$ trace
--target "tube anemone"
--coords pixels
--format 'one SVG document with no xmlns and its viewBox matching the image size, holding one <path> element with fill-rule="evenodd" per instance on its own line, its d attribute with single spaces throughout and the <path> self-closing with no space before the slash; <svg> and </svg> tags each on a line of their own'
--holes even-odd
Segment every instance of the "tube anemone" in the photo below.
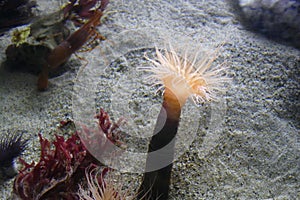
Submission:
<svg viewBox="0 0 300 200">
<path fill-rule="evenodd" d="M 160 198 L 164 200 L 168 198 L 169 189 L 172 166 L 174 155 L 175 140 L 180 120 L 181 110 L 189 97 L 198 105 L 207 101 L 215 100 L 219 91 L 222 90 L 221 86 L 229 79 L 221 75 L 225 68 L 219 67 L 218 69 L 210 70 L 210 66 L 217 56 L 218 49 L 212 53 L 205 56 L 201 60 L 197 61 L 197 56 L 194 57 L 192 62 L 189 61 L 186 53 L 183 58 L 177 54 L 170 45 L 170 50 L 165 49 L 164 54 L 156 48 L 156 53 L 157 59 L 153 60 L 146 57 L 153 65 L 148 67 L 143 67 L 142 69 L 151 73 L 149 78 L 153 83 L 153 85 L 161 85 L 160 89 L 164 88 L 163 95 L 163 103 L 156 124 L 154 132 L 148 147 L 148 154 L 146 162 L 146 171 L 143 176 L 142 183 L 139 189 L 138 199 L 156 200 Z M 160 160 L 168 161 L 168 165 L 160 169 L 155 170 L 151 170 L 151 166 L 159 159 L 149 155 L 151 152 L 163 149 L 163 155 L 159 155 Z"/>
<path fill-rule="evenodd" d="M 79 185 L 79 193 L 78 191 L 79 200 L 132 200 L 136 197 L 132 196 L 128 196 L 130 192 L 122 189 L 122 184 L 120 183 L 115 182 L 112 180 L 114 177 L 106 173 L 110 173 L 109 169 L 107 168 L 103 169 L 101 173 L 98 172 L 99 168 L 95 168 L 91 170 L 89 169 L 92 167 L 88 167 L 85 173 L 86 174 L 87 184 L 87 189 L 83 189 L 83 187 Z"/>
</svg>

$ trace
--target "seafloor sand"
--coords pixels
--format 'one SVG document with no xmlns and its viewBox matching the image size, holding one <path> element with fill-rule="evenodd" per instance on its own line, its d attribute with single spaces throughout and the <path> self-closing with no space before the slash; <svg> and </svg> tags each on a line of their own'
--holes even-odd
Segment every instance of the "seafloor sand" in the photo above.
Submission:
<svg viewBox="0 0 300 200">
<path fill-rule="evenodd" d="M 180 130 L 183 135 L 182 139 L 192 137 L 195 130 L 196 136 L 188 150 L 175 162 L 172 176 L 171 199 L 300 199 L 300 151 L 299 121 L 300 117 L 299 105 L 300 75 L 300 51 L 294 48 L 276 43 L 254 33 L 245 30 L 235 17 L 233 11 L 224 1 L 210 0 L 166 1 L 112 0 L 109 6 L 110 13 L 99 30 L 108 39 L 92 52 L 79 54 L 90 62 L 79 74 L 75 81 L 78 66 L 72 65 L 73 70 L 51 80 L 49 90 L 41 93 L 36 90 L 36 77 L 30 74 L 10 73 L 0 68 L 0 96 L 1 135 L 7 131 L 24 130 L 28 132 L 25 137 L 30 139 L 29 146 L 24 155 L 26 161 L 37 160 L 39 155 L 38 131 L 48 138 L 53 138 L 53 134 L 60 120 L 78 113 L 78 100 L 89 102 L 91 97 L 77 93 L 83 82 L 88 90 L 95 91 L 98 106 L 102 106 L 115 118 L 126 115 L 133 119 L 132 128 L 123 128 L 141 135 L 152 131 L 159 106 L 159 97 L 152 98 L 152 90 L 145 86 L 140 72 L 136 71 L 136 67 L 145 64 L 143 53 L 151 54 L 155 45 L 160 47 L 169 42 L 177 49 L 185 49 L 189 47 L 196 52 L 199 48 L 212 49 L 218 44 L 225 43 L 215 64 L 219 64 L 225 61 L 228 68 L 228 74 L 232 79 L 227 91 L 222 97 L 220 102 L 205 105 L 198 109 L 189 103 L 182 121 Z M 0 199 L 7 199 L 10 195 L 12 186 L 10 181 L 0 186 Z M 8 36 L 4 35 L 1 39 L 1 62 L 5 59 L 4 51 L 9 42 Z M 126 174 L 125 177 L 127 182 L 133 182 L 133 187 L 137 187 L 138 174 Z M 133 142 L 128 141 L 129 148 L 147 148 L 145 147 L 134 147 Z M 39 1 L 42 10 L 46 1 Z M 73 96 L 75 106 L 71 107 Z M 156 110 L 149 114 L 150 108 Z M 76 87 L 73 91 L 74 81 Z"/>
</svg>

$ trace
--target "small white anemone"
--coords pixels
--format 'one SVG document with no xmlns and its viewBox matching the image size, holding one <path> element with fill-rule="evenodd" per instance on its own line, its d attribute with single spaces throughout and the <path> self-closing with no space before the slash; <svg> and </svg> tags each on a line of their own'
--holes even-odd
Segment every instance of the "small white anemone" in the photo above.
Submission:
<svg viewBox="0 0 300 200">
<path fill-rule="evenodd" d="M 119 182 L 113 181 L 113 176 L 105 177 L 104 178 L 100 172 L 99 174 L 98 168 L 95 168 L 91 170 L 88 167 L 85 173 L 87 181 L 87 189 L 83 189 L 81 185 L 79 185 L 79 190 L 77 194 L 79 195 L 79 199 L 82 200 L 131 200 L 135 199 L 135 195 L 129 195 L 130 191 L 128 189 L 127 191 L 122 189 L 123 185 Z M 100 175 L 103 182 L 99 184 L 98 179 Z M 122 180 L 117 180 L 120 181 Z"/>
<path fill-rule="evenodd" d="M 222 75 L 225 69 L 226 69 L 223 64 L 214 69 L 210 69 L 212 63 L 216 58 L 220 47 L 212 53 L 206 55 L 199 60 L 197 57 L 198 53 L 194 56 L 191 63 L 187 57 L 187 53 L 185 53 L 184 57 L 179 56 L 170 45 L 169 51 L 165 48 L 162 52 L 156 47 L 156 54 L 157 58 L 155 60 L 145 56 L 147 60 L 151 61 L 154 65 L 139 68 L 152 73 L 148 78 L 155 85 L 160 85 L 159 90 L 163 88 L 168 89 L 174 93 L 181 103 L 185 102 L 190 96 L 196 105 L 200 105 L 204 102 L 218 99 L 217 98 L 217 93 L 223 90 L 222 86 L 230 79 Z"/>
</svg>

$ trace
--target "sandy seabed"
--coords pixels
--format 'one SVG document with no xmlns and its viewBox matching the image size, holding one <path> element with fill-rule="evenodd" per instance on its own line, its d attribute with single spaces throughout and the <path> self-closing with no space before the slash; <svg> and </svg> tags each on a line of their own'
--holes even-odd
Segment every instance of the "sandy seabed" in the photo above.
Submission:
<svg viewBox="0 0 300 200">
<path fill-rule="evenodd" d="M 191 143 L 174 163 L 170 199 L 281 199 L 300 199 L 300 156 L 300 136 L 299 132 L 300 110 L 299 100 L 300 82 L 300 50 L 292 47 L 277 43 L 245 29 L 236 18 L 233 9 L 224 1 L 213 0 L 209 1 L 199 0 L 179 1 L 163 0 L 154 1 L 122 0 L 112 0 L 108 7 L 109 13 L 98 31 L 108 39 L 91 52 L 78 54 L 90 62 L 84 68 L 77 65 L 76 57 L 72 57 L 71 70 L 58 77 L 50 79 L 50 88 L 45 92 L 38 92 L 36 88 L 37 76 L 17 72 L 13 73 L 0 69 L 0 108 L 1 134 L 11 131 L 22 130 L 27 132 L 24 138 L 29 138 L 28 147 L 23 156 L 26 161 L 39 160 L 39 141 L 37 135 L 40 131 L 46 137 L 51 139 L 60 121 L 68 117 L 73 118 L 79 113 L 77 101 L 91 102 L 90 97 L 77 91 L 86 83 L 86 90 L 95 91 L 96 99 L 95 105 L 102 107 L 115 119 L 128 115 L 132 121 L 132 127 L 123 128 L 140 135 L 148 133 L 153 129 L 160 106 L 160 100 L 145 83 L 136 68 L 147 63 L 143 58 L 144 53 L 153 54 L 155 46 L 162 47 L 170 42 L 176 49 L 191 49 L 191 51 L 208 51 L 214 49 L 219 43 L 224 43 L 215 65 L 225 62 L 228 67 L 228 75 L 233 79 L 227 87 L 227 92 L 221 95 L 220 102 L 208 104 L 198 108 L 189 103 L 182 118 L 180 132 L 187 137 L 193 136 Z M 0 197 L 7 200 L 12 190 L 12 180 L 0 185 Z M 1 37 L 1 61 L 5 61 L 5 48 L 10 44 L 9 33 Z M 135 173 L 127 173 L 123 176 L 137 188 L 140 175 Z M 140 147 L 135 147 L 133 142 L 128 140 L 128 148 L 145 148 L 145 141 Z M 45 9 L 46 1 L 39 1 L 40 10 Z M 154 112 L 149 114 L 149 110 Z"/>
</svg>

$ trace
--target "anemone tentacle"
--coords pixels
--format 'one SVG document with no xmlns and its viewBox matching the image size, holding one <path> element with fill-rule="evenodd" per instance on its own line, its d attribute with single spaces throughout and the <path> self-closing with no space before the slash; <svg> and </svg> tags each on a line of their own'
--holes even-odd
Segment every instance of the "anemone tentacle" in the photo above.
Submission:
<svg viewBox="0 0 300 200">
<path fill-rule="evenodd" d="M 199 60 L 198 58 L 199 52 L 196 52 L 191 62 L 188 60 L 187 51 L 182 58 L 175 50 L 170 44 L 169 49 L 159 50 L 156 46 L 156 59 L 151 59 L 145 55 L 146 59 L 150 61 L 153 65 L 139 68 L 151 73 L 147 80 L 151 81 L 153 86 L 160 85 L 159 89 L 166 88 L 170 89 L 176 94 L 178 98 L 182 98 L 184 103 L 187 98 L 191 97 L 195 104 L 199 105 L 206 101 L 217 100 L 217 94 L 222 90 L 223 84 L 230 79 L 222 75 L 226 70 L 224 63 L 213 69 L 210 69 L 214 60 L 216 59 L 221 46 L 218 47 L 215 51 L 208 53 Z"/>
</svg>

